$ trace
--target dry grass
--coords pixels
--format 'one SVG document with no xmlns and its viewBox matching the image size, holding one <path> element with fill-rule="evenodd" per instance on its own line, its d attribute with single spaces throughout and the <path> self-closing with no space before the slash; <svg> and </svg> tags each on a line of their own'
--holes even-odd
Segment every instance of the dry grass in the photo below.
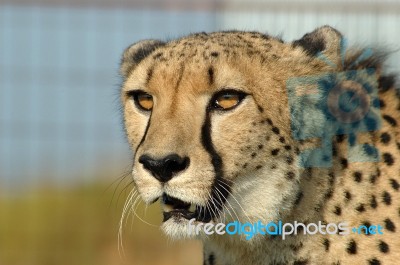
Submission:
<svg viewBox="0 0 400 265">
<path fill-rule="evenodd" d="M 201 265 L 201 247 L 199 242 L 185 242 L 177 243 L 168 241 L 161 233 L 158 227 L 160 223 L 161 214 L 158 206 L 152 206 L 146 210 L 139 206 L 139 214 L 145 221 L 155 224 L 155 227 L 148 225 L 136 218 L 125 227 L 124 238 L 125 258 L 121 257 L 118 250 L 118 226 L 123 204 L 126 197 L 124 192 L 117 201 L 118 191 L 113 199 L 114 188 L 108 189 L 102 185 L 92 185 L 84 187 L 63 189 L 43 189 L 10 198 L 0 198 L 0 264 L 11 265 L 132 265 Z"/>
</svg>

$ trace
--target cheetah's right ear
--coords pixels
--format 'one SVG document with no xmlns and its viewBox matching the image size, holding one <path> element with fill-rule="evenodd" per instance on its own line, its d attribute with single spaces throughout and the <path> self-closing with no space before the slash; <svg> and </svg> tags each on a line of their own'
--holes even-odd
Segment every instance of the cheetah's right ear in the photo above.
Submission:
<svg viewBox="0 0 400 265">
<path fill-rule="evenodd" d="M 166 44 L 159 40 L 143 40 L 133 44 L 126 49 L 123 54 L 120 67 L 120 73 L 125 80 L 136 65 L 137 66 L 144 58 L 145 58 L 155 50 L 159 47 L 163 46 Z"/>
<path fill-rule="evenodd" d="M 340 58 L 341 46 L 343 37 L 341 33 L 337 30 L 332 27 L 328 26 L 322 26 L 309 33 L 305 34 L 302 38 L 293 42 L 292 44 L 295 48 L 299 46 L 304 50 L 304 52 L 310 56 L 315 56 L 322 52 L 329 59 L 333 62 L 337 62 Z"/>
</svg>

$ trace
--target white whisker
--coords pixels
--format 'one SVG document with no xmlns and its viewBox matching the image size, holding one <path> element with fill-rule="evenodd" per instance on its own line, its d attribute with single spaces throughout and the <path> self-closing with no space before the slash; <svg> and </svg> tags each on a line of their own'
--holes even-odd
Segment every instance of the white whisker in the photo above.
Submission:
<svg viewBox="0 0 400 265">
<path fill-rule="evenodd" d="M 241 209 L 247 218 L 249 222 L 250 220 L 251 222 L 251 219 L 247 213 L 244 209 L 239 202 L 231 192 L 222 185 L 219 186 L 222 187 L 225 191 L 229 193 L 236 202 Z M 220 181 L 219 179 L 218 181 Z"/>
</svg>

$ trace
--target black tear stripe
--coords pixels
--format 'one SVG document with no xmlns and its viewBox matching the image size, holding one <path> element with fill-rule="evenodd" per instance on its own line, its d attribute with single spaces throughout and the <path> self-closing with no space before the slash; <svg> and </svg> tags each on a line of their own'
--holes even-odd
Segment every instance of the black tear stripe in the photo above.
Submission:
<svg viewBox="0 0 400 265">
<path fill-rule="evenodd" d="M 211 199 L 209 199 L 209 206 L 215 209 L 212 211 L 204 211 L 204 216 L 201 216 L 203 222 L 209 222 L 213 218 L 218 216 L 218 214 L 222 209 L 225 203 L 230 192 L 230 187 L 223 178 L 224 173 L 222 169 L 223 165 L 222 159 L 216 151 L 213 145 L 211 137 L 211 124 L 210 109 L 207 109 L 204 123 L 201 130 L 201 138 L 202 144 L 206 151 L 210 154 L 211 160 L 215 173 L 215 177 L 212 185 L 211 192 Z"/>
<path fill-rule="evenodd" d="M 151 112 L 148 122 L 146 126 L 144 134 L 141 140 L 134 153 L 133 157 L 133 161 L 135 161 L 136 155 L 139 149 L 139 148 L 143 143 L 147 135 L 149 127 L 150 127 L 151 120 L 152 114 L 152 112 Z"/>
</svg>

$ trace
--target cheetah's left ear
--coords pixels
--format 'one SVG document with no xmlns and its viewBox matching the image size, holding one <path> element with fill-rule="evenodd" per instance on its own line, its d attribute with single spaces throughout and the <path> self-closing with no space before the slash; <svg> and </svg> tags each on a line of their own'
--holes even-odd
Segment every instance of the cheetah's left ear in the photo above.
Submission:
<svg viewBox="0 0 400 265">
<path fill-rule="evenodd" d="M 320 53 L 322 53 L 327 57 L 333 62 L 337 62 L 340 58 L 340 54 L 342 39 L 343 38 L 341 33 L 335 29 L 329 26 L 324 26 L 319 28 L 318 28 L 311 32 L 306 34 L 300 39 L 293 42 L 292 44 L 295 48 L 299 46 L 310 56 L 315 56 Z"/>
<path fill-rule="evenodd" d="M 120 72 L 124 79 L 127 78 L 131 71 L 144 59 L 159 47 L 163 46 L 166 44 L 159 40 L 143 40 L 133 44 L 126 49 L 125 50 L 122 57 L 120 69 Z"/>
</svg>

